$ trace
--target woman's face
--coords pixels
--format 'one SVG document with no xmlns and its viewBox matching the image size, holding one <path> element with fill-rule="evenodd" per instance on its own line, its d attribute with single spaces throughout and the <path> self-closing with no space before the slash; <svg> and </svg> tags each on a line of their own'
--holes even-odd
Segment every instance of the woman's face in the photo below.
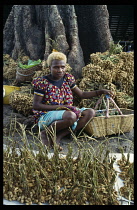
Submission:
<svg viewBox="0 0 137 210">
<path fill-rule="evenodd" d="M 66 63 L 65 64 L 64 60 L 53 60 L 50 67 L 52 77 L 54 78 L 52 79 L 58 79 L 58 80 L 62 78 L 63 77 L 65 73 L 65 69 Z"/>
</svg>

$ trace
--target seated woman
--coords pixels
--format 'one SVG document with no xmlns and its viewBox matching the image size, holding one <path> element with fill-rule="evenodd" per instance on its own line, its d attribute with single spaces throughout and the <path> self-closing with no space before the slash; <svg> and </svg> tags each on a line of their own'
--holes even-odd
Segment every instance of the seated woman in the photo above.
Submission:
<svg viewBox="0 0 137 210">
<path fill-rule="evenodd" d="M 113 97 L 113 93 L 109 90 L 104 89 L 87 92 L 88 91 L 83 91 L 79 89 L 75 82 L 74 76 L 66 72 L 65 68 L 67 60 L 66 55 L 60 52 L 53 52 L 48 56 L 47 63 L 51 73 L 42 77 L 35 78 L 32 82 L 34 87 L 34 91 L 33 110 L 35 118 L 35 123 L 37 123 L 40 129 L 41 133 L 41 138 L 44 145 L 49 146 L 53 146 L 53 139 L 50 134 L 55 125 L 56 129 L 56 143 L 59 147 L 60 151 L 62 149 L 59 145 L 61 139 L 70 133 L 70 127 L 74 131 L 78 131 L 84 127 L 89 120 L 95 116 L 95 110 L 88 108 L 78 108 L 73 106 L 73 93 L 77 94 L 81 99 L 87 99 L 104 94 L 107 94 Z M 46 132 L 45 125 L 48 126 L 48 132 Z"/>
</svg>

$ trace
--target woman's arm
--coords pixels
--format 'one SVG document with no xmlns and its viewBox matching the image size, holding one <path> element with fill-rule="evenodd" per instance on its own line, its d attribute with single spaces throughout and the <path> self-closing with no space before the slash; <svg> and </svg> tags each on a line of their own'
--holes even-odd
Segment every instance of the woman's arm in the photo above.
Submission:
<svg viewBox="0 0 137 210">
<path fill-rule="evenodd" d="M 65 107 L 71 109 L 73 110 L 71 111 L 75 111 L 72 109 L 75 109 L 75 107 L 74 106 L 62 105 L 50 105 L 42 104 L 43 96 L 38 95 L 34 94 L 33 105 L 33 109 L 41 111 L 48 110 L 52 111 L 50 110 L 56 110 L 58 108 L 63 108 Z"/>
<path fill-rule="evenodd" d="M 100 90 L 88 91 L 90 92 L 86 91 L 84 91 L 80 90 L 77 86 L 73 89 L 71 90 L 81 98 L 84 99 L 88 99 L 94 97 L 99 96 L 103 94 L 107 94 L 111 96 L 113 99 L 114 95 L 113 92 L 109 90 L 105 89 Z"/>
<path fill-rule="evenodd" d="M 34 94 L 33 105 L 33 109 L 41 111 L 48 110 L 56 110 L 57 108 L 63 106 L 61 105 L 50 105 L 42 104 L 43 96 L 41 96 Z"/>
</svg>

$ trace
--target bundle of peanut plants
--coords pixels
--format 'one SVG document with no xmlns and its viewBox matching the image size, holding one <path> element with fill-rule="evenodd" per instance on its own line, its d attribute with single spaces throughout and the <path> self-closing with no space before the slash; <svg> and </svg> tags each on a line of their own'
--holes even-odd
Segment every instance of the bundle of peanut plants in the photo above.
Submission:
<svg viewBox="0 0 137 210">
<path fill-rule="evenodd" d="M 109 157 L 109 152 L 107 149 L 102 157 L 103 146 L 99 146 L 97 154 L 94 150 L 92 146 L 88 145 L 88 149 L 84 147 L 76 137 L 74 137 L 74 141 L 78 144 L 78 155 L 73 155 L 73 149 L 71 143 L 68 146 L 68 151 L 65 157 L 58 150 L 55 142 L 56 136 L 55 132 L 53 130 L 54 151 L 53 155 L 49 157 L 49 148 L 44 147 L 38 136 L 32 134 L 33 138 L 32 142 L 28 141 L 25 128 L 21 123 L 20 126 L 20 134 L 22 142 L 20 143 L 12 138 L 9 138 L 9 142 L 3 152 L 4 160 L 3 168 L 4 176 L 3 180 L 4 184 L 4 198 L 11 201 L 16 200 L 27 205 L 31 205 L 33 203 L 39 204 L 47 203 L 51 205 L 119 205 L 117 198 L 117 193 L 114 188 L 114 185 L 116 176 L 116 172 L 113 168 L 114 159 Z M 35 152 L 34 149 L 34 144 L 35 146 Z"/>
<path fill-rule="evenodd" d="M 123 152 L 124 151 L 121 151 L 122 155 L 122 156 L 121 160 L 117 161 L 119 166 L 120 166 L 121 172 L 119 175 L 120 177 L 124 182 L 124 186 L 120 188 L 120 192 L 122 196 L 129 200 L 134 201 L 134 163 L 131 163 L 129 160 L 129 154 L 127 155 L 127 159 L 125 156 Z"/>
</svg>

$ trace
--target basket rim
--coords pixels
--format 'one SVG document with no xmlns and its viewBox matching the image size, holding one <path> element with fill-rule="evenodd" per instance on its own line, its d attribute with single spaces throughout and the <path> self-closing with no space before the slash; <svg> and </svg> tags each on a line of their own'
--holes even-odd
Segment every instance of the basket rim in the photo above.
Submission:
<svg viewBox="0 0 137 210">
<path fill-rule="evenodd" d="M 29 76 L 35 74 L 35 70 L 33 73 L 29 74 L 26 75 L 22 74 L 17 70 L 16 74 L 23 76 Z"/>
<path fill-rule="evenodd" d="M 123 110 L 127 111 L 131 111 L 131 113 L 127 114 L 122 114 L 124 115 L 119 114 L 115 115 L 109 115 L 108 118 L 113 118 L 111 117 L 115 118 L 113 117 L 119 117 L 119 116 L 123 117 L 126 116 L 130 116 L 134 115 L 134 110 L 130 109 L 122 108 L 120 108 L 121 111 L 125 111 Z M 103 118 L 107 119 L 107 117 L 105 116 L 96 116 L 91 119 L 98 118 Z M 95 110 L 95 112 L 98 111 L 106 111 L 106 109 L 101 109 L 103 110 Z M 118 109 L 115 108 L 113 109 L 109 109 L 109 111 L 113 111 Z"/>
<path fill-rule="evenodd" d="M 119 109 L 122 110 L 120 109 L 124 110 L 122 109 L 127 110 L 129 110 L 130 112 L 130 110 L 133 111 L 135 111 L 133 109 L 121 108 Z M 106 109 L 99 109 L 101 110 L 98 109 L 94 111 L 101 111 L 99 110 L 106 111 Z M 117 108 L 111 108 L 113 109 L 108 109 L 111 110 L 117 110 Z"/>
<path fill-rule="evenodd" d="M 115 118 L 113 117 L 118 118 L 119 116 L 123 117 L 128 116 L 133 116 L 131 115 L 135 116 L 134 115 L 132 112 L 131 114 L 127 114 L 119 115 L 109 115 L 108 118 L 105 116 L 96 116 L 91 119 L 98 118 L 104 118 L 106 119 L 111 118 Z"/>
</svg>

